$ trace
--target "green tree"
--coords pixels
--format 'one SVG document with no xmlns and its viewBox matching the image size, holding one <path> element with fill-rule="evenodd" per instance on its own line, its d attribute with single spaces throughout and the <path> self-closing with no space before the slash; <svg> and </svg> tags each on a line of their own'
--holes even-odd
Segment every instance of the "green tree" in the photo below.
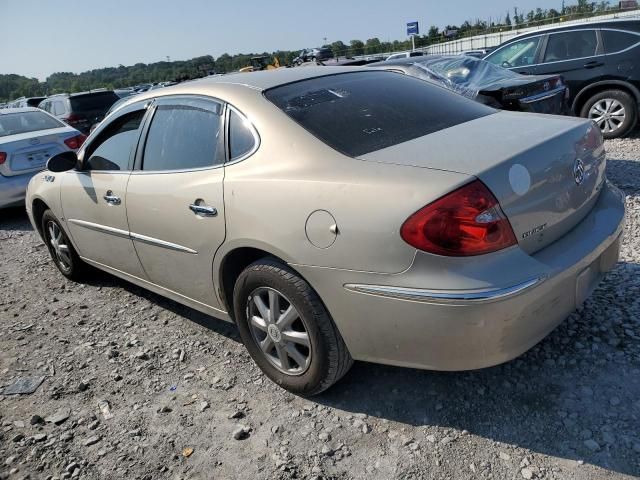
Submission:
<svg viewBox="0 0 640 480">
<path fill-rule="evenodd" d="M 359 40 L 351 40 L 350 43 L 350 52 L 352 56 L 364 55 L 364 48 L 365 46 L 363 42 Z"/>
</svg>

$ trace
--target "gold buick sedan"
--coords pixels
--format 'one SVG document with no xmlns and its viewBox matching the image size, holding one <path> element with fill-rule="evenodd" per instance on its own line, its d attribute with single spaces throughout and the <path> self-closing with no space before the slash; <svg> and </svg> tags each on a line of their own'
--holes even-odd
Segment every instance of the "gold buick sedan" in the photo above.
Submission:
<svg viewBox="0 0 640 480">
<path fill-rule="evenodd" d="M 534 346 L 589 296 L 604 274 L 617 263 L 625 214 L 622 194 L 606 180 L 604 147 L 600 131 L 588 120 L 495 110 L 426 82 L 396 72 L 350 68 L 310 67 L 228 75 L 186 83 L 132 97 L 110 114 L 92 133 L 78 152 L 64 152 L 48 160 L 48 170 L 32 178 L 27 191 L 27 212 L 62 274 L 76 281 L 95 267 L 213 316 L 235 322 L 251 356 L 268 377 L 290 391 L 306 395 L 318 394 L 340 379 L 355 360 L 438 370 L 476 369 L 508 361 Z"/>
</svg>

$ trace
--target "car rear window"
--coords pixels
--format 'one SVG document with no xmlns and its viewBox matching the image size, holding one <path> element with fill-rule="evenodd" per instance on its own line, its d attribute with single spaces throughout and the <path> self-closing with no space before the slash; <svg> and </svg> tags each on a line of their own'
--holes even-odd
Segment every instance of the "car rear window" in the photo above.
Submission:
<svg viewBox="0 0 640 480">
<path fill-rule="evenodd" d="M 0 137 L 37 131 L 58 128 L 65 126 L 63 123 L 42 112 L 31 111 L 29 112 L 24 112 L 0 115 Z"/>
<path fill-rule="evenodd" d="M 75 97 L 70 97 L 71 107 L 72 111 L 76 112 L 79 111 L 99 111 L 106 112 L 119 98 L 114 92 L 104 92 L 102 93 L 89 94 Z"/>
<path fill-rule="evenodd" d="M 358 72 L 318 77 L 284 85 L 265 91 L 265 96 L 295 121 L 329 146 L 349 156 L 355 157 L 398 144 L 496 112 L 490 108 L 434 85 L 402 74 L 391 72 Z"/>
</svg>

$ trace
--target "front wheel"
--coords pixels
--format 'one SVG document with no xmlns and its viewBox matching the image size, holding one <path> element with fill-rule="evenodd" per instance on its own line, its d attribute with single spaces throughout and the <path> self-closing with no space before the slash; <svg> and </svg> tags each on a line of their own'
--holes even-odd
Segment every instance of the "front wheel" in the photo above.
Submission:
<svg viewBox="0 0 640 480">
<path fill-rule="evenodd" d="M 274 259 L 261 259 L 247 267 L 237 279 L 234 290 L 234 308 L 236 320 L 243 343 L 255 362 L 268 377 L 282 387 L 296 394 L 311 395 L 320 393 L 335 383 L 349 370 L 353 361 L 341 336 L 321 300 L 308 283 L 286 265 Z"/>
<path fill-rule="evenodd" d="M 81 260 L 59 222 L 51 210 L 46 210 L 43 215 L 41 223 L 44 241 L 56 266 L 63 275 L 69 279 L 77 281 L 84 277 L 88 269 L 88 265 Z"/>
<path fill-rule="evenodd" d="M 582 108 L 580 114 L 583 117 L 591 119 L 598 125 L 602 132 L 605 139 L 611 139 L 625 136 L 635 127 L 637 116 L 637 106 L 636 102 L 632 96 L 626 92 L 619 90 L 608 90 L 599 93 L 589 98 Z"/>
</svg>

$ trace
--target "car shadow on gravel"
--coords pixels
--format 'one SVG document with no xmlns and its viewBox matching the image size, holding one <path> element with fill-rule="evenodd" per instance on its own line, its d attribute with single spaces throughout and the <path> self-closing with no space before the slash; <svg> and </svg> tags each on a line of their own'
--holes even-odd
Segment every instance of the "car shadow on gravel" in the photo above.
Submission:
<svg viewBox="0 0 640 480">
<path fill-rule="evenodd" d="M 637 289 L 625 289 L 628 279 L 640 275 L 640 265 L 621 262 L 579 312 L 574 313 L 543 341 L 519 358 L 499 366 L 471 372 L 435 372 L 357 362 L 341 381 L 323 394 L 311 399 L 319 404 L 352 413 L 360 413 L 413 427 L 436 427 L 455 440 L 464 431 L 503 444 L 502 449 L 524 448 L 572 462 L 583 461 L 611 471 L 632 475 L 640 475 L 640 465 L 633 446 L 639 442 L 640 388 L 636 362 L 634 371 L 625 349 L 631 345 L 637 354 L 639 342 L 625 337 L 625 321 L 639 322 L 634 318 L 613 324 L 608 321 L 616 315 L 631 316 L 640 304 Z M 105 287 L 119 287 L 179 316 L 183 320 L 190 320 L 213 332 L 240 343 L 240 338 L 234 325 L 202 313 L 107 274 L 99 272 L 88 284 Z M 603 311 L 602 303 L 609 303 Z M 607 332 L 616 332 L 614 338 Z"/>
<path fill-rule="evenodd" d="M 625 192 L 626 195 L 632 195 L 636 196 L 640 195 L 640 157 L 637 161 L 625 159 L 609 158 L 607 160 L 607 177 L 612 183 Z"/>
<path fill-rule="evenodd" d="M 517 359 L 499 366 L 469 372 L 434 372 L 357 362 L 344 379 L 315 400 L 324 405 L 417 427 L 455 428 L 458 432 L 442 433 L 455 438 L 463 431 L 505 444 L 505 451 L 515 446 L 567 460 L 587 462 L 605 469 L 631 475 L 640 475 L 640 456 L 634 449 L 640 445 L 640 373 L 638 360 L 640 338 L 629 338 L 625 331 L 631 322 L 636 332 L 640 331 L 637 313 L 640 304 L 638 288 L 626 288 L 632 278 L 640 275 L 640 265 L 620 262 L 581 310 L 574 313 L 538 345 Z"/>
<path fill-rule="evenodd" d="M 24 206 L 20 207 L 16 207 L 0 209 L 0 229 L 4 231 L 30 231 L 33 229 L 30 223 Z"/>
</svg>

